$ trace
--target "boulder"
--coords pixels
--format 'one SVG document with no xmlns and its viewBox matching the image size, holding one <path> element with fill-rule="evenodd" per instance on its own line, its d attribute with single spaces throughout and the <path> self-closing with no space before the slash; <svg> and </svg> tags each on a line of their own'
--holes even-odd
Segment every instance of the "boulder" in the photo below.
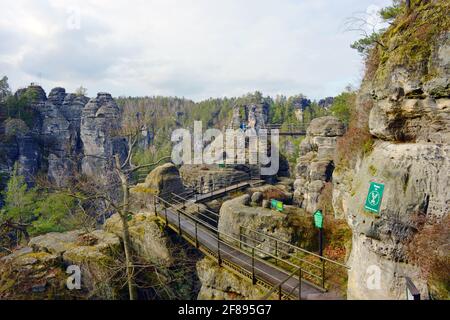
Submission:
<svg viewBox="0 0 450 320">
<path fill-rule="evenodd" d="M 164 231 L 160 220 L 152 214 L 146 214 L 143 213 L 135 215 L 128 223 L 131 243 L 133 249 L 139 257 L 140 257 L 145 261 L 160 266 L 169 267 L 174 263 L 174 258 L 170 248 L 174 247 L 170 239 Z M 119 215 L 115 214 L 105 222 L 105 230 L 118 236 L 118 237 L 122 237 L 122 223 Z"/>
<path fill-rule="evenodd" d="M 130 190 L 134 207 L 135 206 L 138 208 L 145 208 L 149 209 L 152 208 L 153 201 L 151 195 L 154 194 L 164 199 L 169 200 L 174 196 L 171 194 L 181 194 L 185 192 L 185 189 L 178 170 L 174 164 L 170 163 L 167 163 L 156 168 L 149 173 L 143 183 L 138 184 Z"/>
</svg>

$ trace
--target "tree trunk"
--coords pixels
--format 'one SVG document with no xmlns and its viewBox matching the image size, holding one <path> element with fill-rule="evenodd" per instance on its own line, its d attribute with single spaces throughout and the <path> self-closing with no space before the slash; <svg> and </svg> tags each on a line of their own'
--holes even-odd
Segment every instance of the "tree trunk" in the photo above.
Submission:
<svg viewBox="0 0 450 320">
<path fill-rule="evenodd" d="M 116 169 L 118 174 L 121 181 L 123 196 L 123 204 L 122 208 L 119 213 L 121 218 L 122 226 L 123 238 L 125 257 L 126 266 L 127 280 L 129 292 L 129 300 L 136 300 L 137 298 L 136 289 L 134 283 L 134 270 L 131 252 L 131 244 L 128 223 L 129 192 L 128 179 L 126 175 L 121 172 L 121 167 L 119 158 L 116 154 Z"/>
</svg>

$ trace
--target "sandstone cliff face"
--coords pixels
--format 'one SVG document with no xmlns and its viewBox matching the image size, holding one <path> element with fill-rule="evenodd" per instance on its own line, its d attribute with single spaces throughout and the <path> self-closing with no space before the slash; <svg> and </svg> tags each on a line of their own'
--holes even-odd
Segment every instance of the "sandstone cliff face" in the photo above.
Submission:
<svg viewBox="0 0 450 320">
<path fill-rule="evenodd" d="M 61 88 L 55 88 L 50 93 L 46 102 L 40 111 L 43 119 L 42 124 L 41 135 L 46 153 L 48 153 L 48 176 L 50 180 L 60 186 L 66 184 L 68 179 L 75 173 L 79 171 L 79 167 L 82 151 L 83 153 L 80 137 L 80 133 L 81 113 L 89 98 L 82 96 L 77 96 L 73 94 L 66 94 L 65 89 Z"/>
<path fill-rule="evenodd" d="M 437 32 L 426 42 L 422 41 L 421 45 L 430 47 L 429 55 L 422 56 L 416 63 L 412 55 L 407 63 L 400 64 L 394 54 L 389 55 L 386 61 L 378 65 L 374 76 L 367 78 L 361 89 L 358 108 L 372 94 L 374 105 L 370 113 L 368 124 L 375 141 L 372 152 L 363 158 L 359 158 L 354 168 L 335 171 L 333 178 L 334 189 L 333 204 L 336 213 L 345 216 L 353 231 L 352 251 L 348 263 L 350 267 L 348 289 L 348 297 L 352 299 L 405 299 L 405 276 L 410 277 L 422 293 L 423 298 L 428 298 L 429 281 L 421 275 L 419 267 L 410 261 L 407 248 L 412 238 L 421 229 L 418 220 L 429 226 L 440 224 L 449 213 L 450 193 L 450 145 L 449 133 L 450 123 L 449 79 L 450 45 L 448 27 L 448 4 L 435 2 L 426 4 L 424 2 L 412 9 L 417 18 L 404 29 L 390 29 L 384 39 L 389 48 L 396 46 L 398 51 L 402 51 L 415 41 L 415 30 L 426 14 L 432 12 L 436 15 L 447 13 L 445 18 L 441 17 L 433 26 L 440 28 L 447 20 L 447 27 Z M 372 181 L 385 184 L 380 216 L 365 212 L 363 208 L 369 185 Z M 380 271 L 380 286 L 368 285 L 376 271 Z M 440 249 L 435 247 L 435 251 L 425 253 L 431 259 Z M 429 52 L 418 46 L 415 52 Z M 405 43 L 399 40 L 407 34 Z M 434 5 L 444 6 L 437 11 Z"/>
<path fill-rule="evenodd" d="M 126 156 L 126 141 L 117 134 L 120 128 L 120 111 L 116 103 L 109 93 L 99 93 L 96 98 L 91 99 L 82 111 L 80 135 L 83 144 L 84 156 L 82 160 L 82 172 L 89 176 L 98 178 L 100 182 L 107 184 L 112 168 L 113 156 L 118 153 L 123 161 Z"/>
<path fill-rule="evenodd" d="M 319 118 L 312 120 L 307 130 L 307 135 L 300 145 L 300 153 L 295 170 L 296 178 L 294 185 L 295 190 L 294 195 L 295 202 L 301 207 L 310 212 L 314 212 L 317 208 L 320 194 L 326 183 L 331 181 L 334 168 L 334 156 L 336 148 L 337 139 L 345 133 L 345 127 L 343 123 L 336 118 L 328 116 Z"/>
<path fill-rule="evenodd" d="M 32 185 L 36 173 L 42 169 L 46 169 L 49 180 L 59 186 L 66 184 L 68 179 L 78 170 L 82 148 L 80 137 L 81 112 L 88 100 L 88 97 L 67 94 L 63 88 L 55 88 L 49 93 L 48 98 L 44 90 L 39 86 L 32 85 L 27 88 L 18 90 L 15 95 L 19 97 L 25 94 L 31 94 L 30 108 L 34 111 L 31 128 L 24 124 L 26 130 L 9 134 L 8 127 L 17 128 L 18 119 L 6 120 L 2 125 L 5 135 L 0 140 L 0 148 L 5 152 L 0 164 L 2 171 L 10 172 L 14 163 L 18 160 L 20 173 L 26 177 L 28 183 Z"/>
</svg>

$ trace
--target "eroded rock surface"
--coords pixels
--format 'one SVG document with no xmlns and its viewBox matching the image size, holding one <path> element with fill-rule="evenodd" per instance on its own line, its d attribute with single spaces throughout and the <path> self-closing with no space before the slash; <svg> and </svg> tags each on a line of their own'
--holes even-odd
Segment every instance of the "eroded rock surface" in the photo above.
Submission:
<svg viewBox="0 0 450 320">
<path fill-rule="evenodd" d="M 111 276 L 111 270 L 118 267 L 121 257 L 121 244 L 119 238 L 113 234 L 100 230 L 88 233 L 81 231 L 72 231 L 64 233 L 50 233 L 31 239 L 28 246 L 0 259 L 0 297 L 4 299 L 72 299 L 78 298 L 99 299 L 116 299 L 119 295 L 120 288 Z M 68 275 L 66 271 L 66 266 L 74 266 L 81 271 L 81 290 L 70 290 L 66 286 Z"/>
<path fill-rule="evenodd" d="M 439 226 L 449 214 L 450 194 L 450 164 L 449 130 L 450 126 L 449 57 L 450 44 L 448 28 L 434 33 L 431 39 L 414 49 L 430 53 L 419 60 L 409 60 L 409 69 L 398 63 L 400 57 L 392 54 L 378 66 L 372 76 L 366 79 L 359 94 L 358 108 L 362 109 L 365 103 L 373 103 L 368 122 L 369 129 L 374 138 L 373 150 L 366 156 L 358 158 L 355 165 L 350 169 L 334 171 L 333 180 L 333 204 L 335 212 L 346 217 L 353 232 L 352 250 L 349 261 L 348 297 L 352 299 L 405 299 L 405 277 L 410 277 L 420 291 L 423 298 L 428 298 L 429 281 L 410 257 L 408 247 L 414 236 L 424 236 L 420 233 L 421 227 Z M 370 182 L 382 183 L 385 187 L 379 215 L 363 210 Z M 414 39 L 409 32 L 405 44 L 398 41 L 405 36 L 405 30 L 393 30 L 383 39 L 389 47 L 397 46 L 396 51 L 402 52 Z M 441 8 L 432 8 L 436 6 L 449 6 L 441 2 L 427 3 L 423 2 L 415 8 L 415 22 L 428 20 L 426 13 L 444 14 Z M 374 272 L 379 272 L 380 286 L 369 287 Z M 438 254 L 439 247 L 420 253 L 432 259 Z M 418 25 L 413 23 L 406 29 L 415 36 Z M 372 101 L 367 100 L 371 94 Z"/>
<path fill-rule="evenodd" d="M 200 300 L 257 300 L 264 296 L 266 292 L 258 286 L 254 286 L 251 282 L 246 281 L 221 267 L 214 261 L 208 258 L 205 258 L 197 262 L 196 269 L 202 286 L 197 299 Z"/>
<path fill-rule="evenodd" d="M 82 161 L 82 172 L 89 176 L 98 178 L 102 182 L 106 184 L 110 178 L 113 164 L 113 156 L 118 154 L 123 162 L 124 158 L 125 160 L 127 147 L 126 142 L 118 133 L 120 126 L 120 111 L 116 103 L 109 93 L 99 93 L 96 98 L 91 99 L 82 110 L 80 135 L 83 144 L 84 154 Z"/>
<path fill-rule="evenodd" d="M 318 209 L 319 196 L 326 183 L 332 180 L 332 176 L 334 168 L 334 157 L 338 138 L 342 136 L 345 132 L 345 125 L 335 117 L 328 116 L 314 119 L 310 124 L 307 130 L 307 135 L 300 145 L 300 155 L 298 159 L 295 172 L 296 178 L 294 185 L 294 201 L 301 207 L 310 212 L 313 212 Z"/>
</svg>

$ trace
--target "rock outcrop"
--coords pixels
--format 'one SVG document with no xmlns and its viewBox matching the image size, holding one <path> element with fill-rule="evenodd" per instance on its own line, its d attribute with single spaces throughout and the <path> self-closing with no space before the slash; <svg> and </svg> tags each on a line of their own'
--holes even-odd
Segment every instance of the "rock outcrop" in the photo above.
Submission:
<svg viewBox="0 0 450 320">
<path fill-rule="evenodd" d="M 422 237 L 421 228 L 438 226 L 444 222 L 449 213 L 450 197 L 450 140 L 449 136 L 450 120 L 450 93 L 449 88 L 450 52 L 450 38 L 448 16 L 449 3 L 417 1 L 409 13 L 399 17 L 383 36 L 382 40 L 388 48 L 396 48 L 394 53 L 385 56 L 384 61 L 379 50 L 372 53 L 371 62 L 378 61 L 372 72 L 368 73 L 359 94 L 357 109 L 361 109 L 364 104 L 374 104 L 369 116 L 368 125 L 374 140 L 373 150 L 363 157 L 359 157 L 352 168 L 336 170 L 333 176 L 333 205 L 336 213 L 345 217 L 353 232 L 352 250 L 348 263 L 350 267 L 348 285 L 348 298 L 353 299 L 405 299 L 405 277 L 409 277 L 421 292 L 422 298 L 427 299 L 431 281 L 411 257 L 408 247 L 414 237 Z M 384 194 L 379 215 L 364 210 L 364 202 L 371 182 L 384 183 Z M 436 247 L 420 254 L 431 262 L 443 248 Z M 425 32 L 422 28 L 423 22 L 431 26 Z M 401 24 L 407 24 L 406 28 L 396 28 Z M 379 283 L 372 282 L 379 275 Z M 415 55 L 408 52 L 421 54 Z"/>
<path fill-rule="evenodd" d="M 132 206 L 136 210 L 143 210 L 148 209 L 153 210 L 153 199 L 152 195 L 156 195 L 163 199 L 168 200 L 172 199 L 174 194 L 183 194 L 185 190 L 178 168 L 173 163 L 167 163 L 160 166 L 151 171 L 147 176 L 144 182 L 138 184 L 130 190 Z"/>
<path fill-rule="evenodd" d="M 32 185 L 37 172 L 41 170 L 45 171 L 50 181 L 58 186 L 65 186 L 73 175 L 80 172 L 82 166 L 84 173 L 95 176 L 104 177 L 111 169 L 104 159 L 112 159 L 112 154 L 119 153 L 123 158 L 126 151 L 126 144 L 124 140 L 116 136 L 120 123 L 120 111 L 110 94 L 100 94 L 89 102 L 89 98 L 79 95 L 66 93 L 64 88 L 53 88 L 48 96 L 40 86 L 32 85 L 27 88 L 18 90 L 15 95 L 19 100 L 24 94 L 29 98 L 28 107 L 31 111 L 32 119 L 26 123 L 20 119 L 15 119 L 1 120 L 0 150 L 2 154 L 0 161 L 0 171 L 7 176 L 12 170 L 14 163 L 19 162 L 19 173 L 25 177 L 27 182 Z"/>
<path fill-rule="evenodd" d="M 72 94 L 66 94 L 65 89 L 61 88 L 54 88 L 50 93 L 46 102 L 43 106 L 40 111 L 42 118 L 42 126 L 40 138 L 43 142 L 48 159 L 48 176 L 50 180 L 60 186 L 67 184 L 69 178 L 79 171 L 80 162 L 83 151 L 80 136 L 81 112 L 89 99 L 83 96 L 79 96 Z"/>
<path fill-rule="evenodd" d="M 249 206 L 251 197 L 247 194 L 225 202 L 224 202 L 220 210 L 220 217 L 218 226 L 219 232 L 229 235 L 236 239 L 241 239 L 241 232 L 246 235 L 262 241 L 255 246 L 268 253 L 275 254 L 275 250 L 273 243 L 269 243 L 265 237 L 255 234 L 252 230 L 275 237 L 286 242 L 293 243 L 296 237 L 294 228 L 289 223 L 288 216 L 284 213 L 260 207 L 253 207 Z M 264 256 L 263 252 L 257 252 L 259 255 Z M 242 241 L 246 242 L 245 236 Z M 246 229 L 241 229 L 242 225 Z"/>
<path fill-rule="evenodd" d="M 113 156 L 118 154 L 123 162 L 126 156 L 127 145 L 125 139 L 119 136 L 119 132 L 121 120 L 120 119 L 120 111 L 116 103 L 109 93 L 99 93 L 96 98 L 91 99 L 82 110 L 80 136 L 83 144 L 84 156 L 82 160 L 82 172 L 88 176 L 95 177 L 104 184 L 108 184 L 113 166 Z"/>
<path fill-rule="evenodd" d="M 121 257 L 121 244 L 118 237 L 113 234 L 98 230 L 88 233 L 81 231 L 72 231 L 64 233 L 50 233 L 31 239 L 27 247 L 18 250 L 0 260 L 0 298 L 5 299 L 75 299 L 79 298 L 90 299 L 118 299 L 120 287 L 111 276 L 111 268 L 117 268 Z M 81 271 L 81 289 L 70 290 L 66 285 L 68 275 L 65 270 L 69 266 L 76 266 Z"/>
<path fill-rule="evenodd" d="M 233 114 L 231 123 L 234 128 L 238 128 L 242 125 L 245 124 L 247 128 L 253 128 L 257 130 L 265 126 L 268 122 L 269 107 L 269 103 L 263 98 L 256 94 L 252 102 L 243 105 L 239 105 L 234 106 L 233 110 Z"/>
<path fill-rule="evenodd" d="M 217 165 L 183 165 L 180 169 L 180 174 L 184 184 L 200 193 L 206 193 L 223 187 L 237 181 L 241 181 L 245 176 L 249 176 L 248 172 L 235 169 L 231 167 L 221 168 Z M 245 166 L 241 166 L 243 170 L 250 170 Z"/>
<path fill-rule="evenodd" d="M 258 300 L 266 294 L 266 291 L 257 286 L 252 285 L 252 283 L 248 282 L 219 266 L 215 261 L 206 258 L 197 262 L 196 269 L 202 286 L 197 298 L 199 300 Z"/>
<path fill-rule="evenodd" d="M 301 207 L 310 212 L 316 211 L 320 194 L 326 183 L 331 181 L 334 168 L 334 156 L 336 148 L 337 139 L 345 133 L 345 125 L 335 117 L 328 116 L 314 119 L 310 124 L 307 130 L 307 135 L 300 145 L 300 155 L 298 159 L 295 171 L 296 175 L 294 198 L 295 202 Z"/>
<path fill-rule="evenodd" d="M 127 293 L 124 287 L 125 271 L 122 238 L 122 222 L 116 213 L 105 222 L 104 230 L 96 230 L 89 232 L 78 230 L 61 233 L 54 232 L 35 237 L 29 241 L 28 246 L 0 259 L 0 299 L 120 299 L 127 298 Z M 199 254 L 186 248 L 186 243 L 165 230 L 161 221 L 156 218 L 152 212 L 134 214 L 128 222 L 133 260 L 136 264 L 135 281 L 148 289 L 140 289 L 138 293 L 147 295 L 156 291 L 160 298 L 192 299 L 197 297 L 200 288 L 200 284 L 195 271 L 195 263 L 199 258 Z M 81 289 L 71 289 L 66 286 L 69 275 L 67 267 L 79 268 L 81 275 Z M 158 287 L 163 285 L 164 291 Z"/>
<path fill-rule="evenodd" d="M 135 215 L 129 224 L 129 230 L 134 252 L 146 262 L 155 264 L 161 266 L 168 267 L 172 266 L 174 259 L 174 254 L 170 250 L 176 247 L 164 231 L 162 223 L 152 214 L 141 213 L 136 215 Z M 106 221 L 104 229 L 122 238 L 122 227 L 120 218 L 117 213 Z"/>
</svg>

